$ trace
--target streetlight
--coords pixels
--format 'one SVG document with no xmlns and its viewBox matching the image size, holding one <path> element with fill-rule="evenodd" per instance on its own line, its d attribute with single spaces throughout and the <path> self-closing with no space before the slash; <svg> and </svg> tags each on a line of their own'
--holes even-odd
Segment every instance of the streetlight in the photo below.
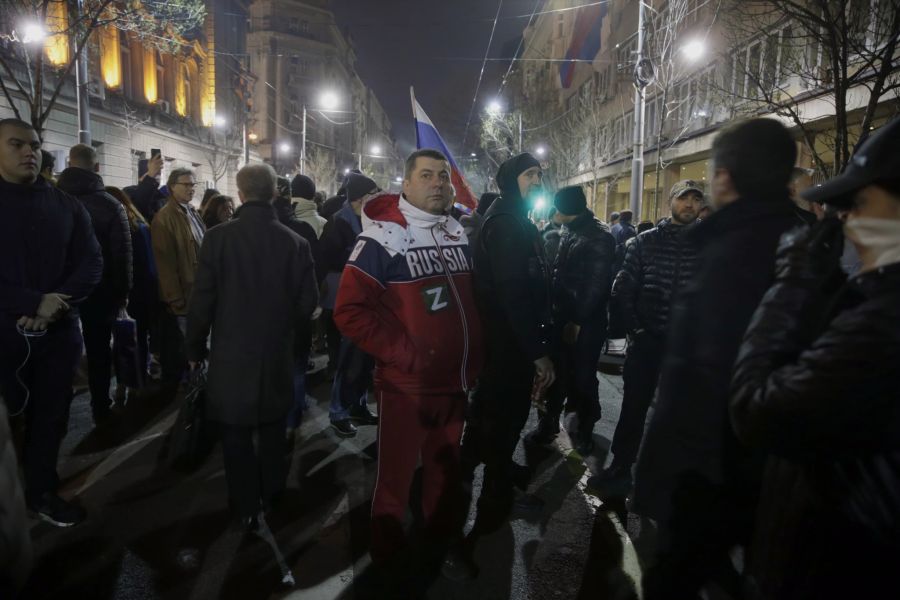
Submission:
<svg viewBox="0 0 900 600">
<path fill-rule="evenodd" d="M 258 134 L 257 134 L 254 132 L 250 132 L 248 135 L 248 139 L 253 142 L 254 142 L 258 140 Z"/>
<path fill-rule="evenodd" d="M 338 94 L 333 91 L 329 90 L 322 93 L 320 97 L 320 103 L 324 110 L 335 110 L 338 106 L 340 102 Z"/>
<path fill-rule="evenodd" d="M 33 22 L 30 22 L 23 24 L 21 42 L 24 44 L 31 44 L 42 43 L 47 36 L 47 32 L 41 24 Z"/>
<path fill-rule="evenodd" d="M 543 157 L 546 153 L 546 148 L 543 146 L 538 146 L 535 150 L 536 155 L 539 157 Z"/>
<path fill-rule="evenodd" d="M 347 175 L 349 175 L 351 171 L 352 170 L 348 167 L 347 166 L 344 170 L 344 174 Z"/>
<path fill-rule="evenodd" d="M 476 158 L 477 156 L 478 155 L 474 152 L 473 152 L 469 155 L 473 158 Z"/>
<path fill-rule="evenodd" d="M 281 142 L 278 148 L 281 153 L 286 154 L 290 152 L 292 148 L 290 144 L 287 142 Z"/>
<path fill-rule="evenodd" d="M 499 116 L 503 111 L 503 106 L 499 99 L 494 99 L 487 105 L 487 113 L 492 117 Z M 518 121 L 518 152 L 522 153 L 522 114 L 520 110 L 517 115 Z"/>
<path fill-rule="evenodd" d="M 216 114 L 214 121 L 214 126 L 221 128 L 225 127 L 227 124 L 227 120 L 224 115 Z"/>
<path fill-rule="evenodd" d="M 336 109 L 340 103 L 340 98 L 338 94 L 331 90 L 326 90 L 320 95 L 319 102 L 322 111 L 332 111 Z M 302 118 L 302 137 L 300 163 L 300 169 L 301 173 L 305 174 L 306 168 L 307 115 L 307 107 L 304 103 Z"/>
<path fill-rule="evenodd" d="M 376 156 L 380 156 L 382 151 L 381 145 L 375 144 L 371 147 L 371 154 L 375 155 Z"/>
<path fill-rule="evenodd" d="M 700 59 L 705 54 L 705 45 L 703 41 L 698 38 L 687 43 L 681 48 L 682 52 L 687 59 L 692 62 Z"/>
</svg>

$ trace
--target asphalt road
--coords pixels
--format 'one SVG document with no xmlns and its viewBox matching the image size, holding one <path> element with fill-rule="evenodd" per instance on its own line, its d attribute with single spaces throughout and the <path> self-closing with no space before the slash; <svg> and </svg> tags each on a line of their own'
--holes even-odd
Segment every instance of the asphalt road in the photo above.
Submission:
<svg viewBox="0 0 900 600">
<path fill-rule="evenodd" d="M 166 467 L 167 432 L 174 422 L 180 397 L 157 392 L 131 398 L 116 426 L 93 431 L 87 393 L 75 397 L 60 464 L 64 497 L 77 496 L 90 515 L 85 523 L 63 531 L 34 520 L 31 529 L 36 549 L 35 567 L 24 598 L 86 598 L 105 600 L 234 598 L 239 599 L 300 598 L 305 600 L 360 598 L 362 590 L 353 582 L 368 566 L 369 503 L 375 475 L 375 427 L 362 427 L 356 439 L 340 439 L 328 429 L 328 382 L 320 381 L 312 387 L 313 404 L 294 444 L 286 497 L 268 521 L 295 585 L 282 584 L 283 572 L 270 545 L 232 525 L 228 511 L 221 451 L 218 447 L 200 469 L 185 476 Z M 517 458 L 534 468 L 530 492 L 545 501 L 544 511 L 531 517 L 516 514 L 476 540 L 475 558 L 480 570 L 477 580 L 461 583 L 437 578 L 428 590 L 428 599 L 479 599 L 632 598 L 639 592 L 640 567 L 633 539 L 641 546 L 639 522 L 623 522 L 621 507 L 605 507 L 584 492 L 584 480 L 603 465 L 621 403 L 621 377 L 602 374 L 598 377 L 604 417 L 595 427 L 596 451 L 586 459 L 573 452 L 567 435 L 561 434 L 554 449 L 526 452 L 520 443 Z M 471 528 L 476 518 L 474 506 L 467 525 Z M 475 492 L 480 487 L 480 470 L 476 473 Z"/>
</svg>

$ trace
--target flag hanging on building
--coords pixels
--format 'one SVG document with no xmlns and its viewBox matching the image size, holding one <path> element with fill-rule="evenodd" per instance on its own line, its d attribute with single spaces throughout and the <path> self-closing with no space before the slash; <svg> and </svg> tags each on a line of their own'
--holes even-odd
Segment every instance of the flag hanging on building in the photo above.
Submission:
<svg viewBox="0 0 900 600">
<path fill-rule="evenodd" d="M 447 157 L 451 167 L 451 180 L 456 191 L 456 197 L 455 206 L 467 213 L 471 213 L 477 205 L 477 199 L 465 179 L 462 172 L 444 141 L 431 121 L 417 101 L 411 88 L 411 97 L 416 131 L 417 149 L 431 148 L 440 151 Z"/>
<path fill-rule="evenodd" d="M 572 40 L 565 57 L 568 62 L 560 63 L 559 72 L 562 87 L 568 89 L 571 85 L 574 76 L 577 60 L 584 60 L 593 61 L 601 47 L 601 33 L 602 23 L 607 13 L 607 2 L 592 5 L 578 10 L 576 17 Z"/>
</svg>

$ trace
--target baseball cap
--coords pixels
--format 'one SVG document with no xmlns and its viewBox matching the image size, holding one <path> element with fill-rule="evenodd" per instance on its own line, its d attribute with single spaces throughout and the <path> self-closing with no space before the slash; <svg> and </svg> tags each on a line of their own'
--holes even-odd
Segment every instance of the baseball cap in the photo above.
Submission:
<svg viewBox="0 0 900 600">
<path fill-rule="evenodd" d="M 799 195 L 806 200 L 813 202 L 832 205 L 841 208 L 850 208 L 856 191 L 881 179 L 896 178 L 900 172 L 900 118 L 896 118 L 875 132 L 857 151 L 852 157 L 842 173 L 819 186 L 806 189 Z"/>
<path fill-rule="evenodd" d="M 696 180 L 686 179 L 675 183 L 671 189 L 670 194 L 670 198 L 677 198 L 689 191 L 695 191 L 703 196 L 705 192 L 702 184 Z"/>
</svg>

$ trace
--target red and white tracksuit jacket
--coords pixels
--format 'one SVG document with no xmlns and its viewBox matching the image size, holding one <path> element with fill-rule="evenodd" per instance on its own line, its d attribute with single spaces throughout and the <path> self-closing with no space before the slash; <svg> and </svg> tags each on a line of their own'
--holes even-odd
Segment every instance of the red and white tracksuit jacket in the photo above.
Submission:
<svg viewBox="0 0 900 600">
<path fill-rule="evenodd" d="M 446 215 L 432 215 L 416 208 L 399 195 L 383 194 L 367 202 L 363 210 L 363 230 L 343 272 L 334 309 L 334 320 L 341 333 L 376 360 L 375 384 L 379 389 L 411 395 L 459 393 L 471 389 L 483 361 L 483 347 L 481 326 L 474 298 L 471 255 L 463 228 L 456 220 Z"/>
<path fill-rule="evenodd" d="M 341 332 L 376 360 L 375 382 L 379 400 L 378 473 L 372 503 L 370 552 L 376 563 L 398 556 L 407 543 L 403 525 L 411 483 L 420 456 L 422 465 L 422 508 L 427 534 L 443 541 L 462 531 L 466 508 L 459 503 L 461 479 L 459 451 L 466 405 L 466 391 L 473 386 L 483 355 L 481 328 L 475 304 L 468 241 L 460 223 L 445 215 L 432 215 L 418 209 L 399 196 L 385 194 L 368 201 L 363 210 L 363 230 L 343 272 L 334 309 L 334 320 Z"/>
</svg>

